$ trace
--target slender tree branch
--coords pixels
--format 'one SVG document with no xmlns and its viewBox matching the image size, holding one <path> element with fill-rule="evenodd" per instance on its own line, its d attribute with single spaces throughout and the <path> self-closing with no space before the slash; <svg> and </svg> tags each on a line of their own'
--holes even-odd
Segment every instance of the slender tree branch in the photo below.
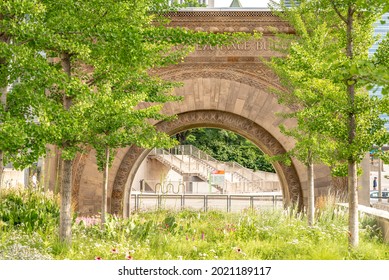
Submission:
<svg viewBox="0 0 389 280">
<path fill-rule="evenodd" d="M 336 12 L 343 22 L 347 24 L 348 20 L 347 22 L 347 18 L 346 18 L 341 14 L 339 10 L 336 6 L 334 2 L 334 1 L 331 0 L 330 2 L 333 7 L 335 12 Z"/>
</svg>

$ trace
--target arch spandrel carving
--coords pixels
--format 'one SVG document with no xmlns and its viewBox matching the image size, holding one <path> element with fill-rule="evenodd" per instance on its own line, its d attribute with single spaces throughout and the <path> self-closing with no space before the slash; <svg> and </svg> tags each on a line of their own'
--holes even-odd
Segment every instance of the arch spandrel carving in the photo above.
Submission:
<svg viewBox="0 0 389 280">
<path fill-rule="evenodd" d="M 251 86 L 255 88 L 270 89 L 280 89 L 279 80 L 275 74 L 267 67 L 262 63 L 247 63 L 228 65 L 229 64 L 209 63 L 185 63 L 172 67 L 168 67 L 159 69 L 154 72 L 157 75 L 163 78 L 175 81 L 182 81 L 201 78 L 212 78 L 229 81 L 233 81 Z"/>
</svg>

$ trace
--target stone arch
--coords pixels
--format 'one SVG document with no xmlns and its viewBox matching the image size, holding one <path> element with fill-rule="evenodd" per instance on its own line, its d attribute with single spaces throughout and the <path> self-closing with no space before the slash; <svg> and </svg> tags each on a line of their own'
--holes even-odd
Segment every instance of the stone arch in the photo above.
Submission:
<svg viewBox="0 0 389 280">
<path fill-rule="evenodd" d="M 285 152 L 285 150 L 279 141 L 258 124 L 246 118 L 233 113 L 214 110 L 199 110 L 195 111 L 191 111 L 179 114 L 176 120 L 171 122 L 162 122 L 155 125 L 158 129 L 172 135 L 191 128 L 202 127 L 209 127 L 225 129 L 235 132 L 247 138 L 255 144 L 264 152 L 270 155 L 275 155 Z M 140 164 L 150 151 L 136 147 L 131 147 L 127 152 L 122 161 L 118 170 L 113 186 L 111 212 L 118 214 L 126 214 L 128 210 L 127 205 L 129 189 L 132 181 Z M 275 162 L 274 166 L 280 179 L 283 191 L 285 204 L 296 203 L 301 207 L 302 205 L 302 190 L 299 178 L 296 169 L 294 165 L 286 166 Z"/>
<path fill-rule="evenodd" d="M 287 112 L 291 109 L 279 105 L 275 96 L 270 89 L 280 89 L 280 84 L 275 74 L 266 67 L 266 61 L 272 57 L 280 55 L 273 50 L 274 29 L 286 33 L 294 33 L 287 23 L 269 11 L 249 10 L 240 11 L 198 10 L 195 11 L 180 11 L 169 14 L 171 27 L 183 27 L 188 29 L 209 31 L 213 27 L 223 30 L 235 31 L 239 30 L 258 31 L 263 33 L 262 39 L 228 47 L 213 47 L 207 46 L 199 47 L 180 64 L 154 70 L 155 75 L 165 79 L 182 82 L 183 86 L 175 89 L 174 94 L 183 96 L 185 101 L 164 104 L 164 112 L 169 115 L 177 115 L 178 119 L 170 123 L 157 123 L 157 127 L 171 134 L 193 127 L 204 126 L 225 128 L 239 133 L 252 141 L 266 153 L 273 154 L 292 148 L 294 141 L 281 133 L 278 127 L 281 123 L 288 127 L 293 126 L 293 121 L 284 119 L 276 114 L 280 112 Z M 75 160 L 74 173 L 73 192 L 78 212 L 90 215 L 99 212 L 101 201 L 100 185 L 102 176 L 97 170 L 94 150 L 87 155 L 82 155 Z M 126 199 L 128 183 L 139 165 L 147 155 L 148 151 L 134 147 L 126 147 L 118 151 L 109 175 L 110 179 L 108 192 L 111 205 L 111 212 L 121 214 L 123 209 L 123 203 Z M 296 201 L 300 207 L 307 201 L 307 175 L 305 167 L 297 161 L 293 161 L 293 165 L 289 167 L 279 165 L 275 166 L 284 188 L 285 201 Z M 328 168 L 315 167 L 315 196 L 327 195 L 331 180 Z M 145 107 L 149 104 L 140 104 L 139 107 Z"/>
<path fill-rule="evenodd" d="M 183 96 L 185 101 L 168 103 L 164 107 L 164 113 L 171 115 L 177 115 L 178 119 L 170 123 L 156 123 L 157 128 L 171 134 L 193 127 L 205 126 L 225 128 L 236 132 L 249 139 L 262 149 L 265 153 L 274 154 L 288 150 L 293 147 L 294 141 L 281 133 L 278 126 L 282 123 L 287 127 L 293 126 L 293 121 L 284 119 L 276 113 L 290 111 L 290 109 L 278 104 L 276 96 L 269 91 L 267 86 L 262 83 L 255 84 L 256 86 L 232 79 L 212 77 L 188 77 L 189 79 L 183 81 L 183 86 L 175 90 L 175 94 Z M 122 202 L 127 201 L 127 188 L 140 164 L 147 155 L 148 151 L 133 147 L 128 147 L 119 150 L 110 172 L 109 194 L 108 201 L 112 213 L 122 214 L 127 206 Z M 79 207 L 77 210 L 81 213 L 91 215 L 99 212 L 101 200 L 101 175 L 97 170 L 94 151 L 89 154 L 82 162 L 77 171 L 74 190 Z M 275 166 L 284 189 L 285 203 L 297 202 L 300 208 L 306 203 L 307 175 L 305 167 L 297 161 L 293 161 L 293 165 L 289 167 L 285 166 Z M 328 168 L 316 167 L 315 172 L 315 196 L 327 195 L 330 180 Z M 148 105 L 143 103 L 141 107 Z"/>
</svg>

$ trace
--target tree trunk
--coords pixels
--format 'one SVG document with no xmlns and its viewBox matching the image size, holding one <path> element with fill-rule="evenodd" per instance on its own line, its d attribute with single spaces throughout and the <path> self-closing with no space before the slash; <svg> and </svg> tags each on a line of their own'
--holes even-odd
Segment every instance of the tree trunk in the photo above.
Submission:
<svg viewBox="0 0 389 280">
<path fill-rule="evenodd" d="M 6 87 L 7 82 L 8 81 L 1 81 L 0 85 L 0 87 L 3 82 L 5 87 L 1 88 L 0 89 L 0 103 L 3 108 L 2 109 L 6 110 L 6 106 L 7 90 L 7 85 Z M 3 185 L 3 180 L 4 162 L 4 153 L 1 149 L 0 152 L 0 189 Z M 5 60 L 4 63 L 3 62 L 1 58 L 0 60 L 0 64 L 2 64 L 2 63 L 5 64 Z M 1 124 L 1 119 L 0 122 Z"/>
<path fill-rule="evenodd" d="M 62 180 L 63 176 L 62 177 L 63 171 L 63 160 L 61 156 L 61 150 L 56 148 L 56 154 L 57 160 L 56 164 L 57 164 L 56 176 L 54 193 L 57 194 L 58 194 L 61 189 Z"/>
<path fill-rule="evenodd" d="M 71 200 L 72 188 L 72 170 L 73 160 L 63 159 L 62 164 L 62 177 L 60 197 L 61 197 L 60 222 L 60 240 L 68 244 L 72 243 L 71 242 L 71 218 L 72 220 L 71 206 L 72 198 Z M 64 52 L 61 56 L 61 65 L 64 72 L 70 77 L 71 75 L 71 69 L 70 54 Z M 69 110 L 72 104 L 72 100 L 64 91 L 63 100 L 63 106 L 65 110 Z M 62 148 L 66 148 L 68 145 L 68 141 L 65 140 L 62 145 Z"/>
<path fill-rule="evenodd" d="M 3 159 L 3 152 L 4 151 L 0 150 L 0 188 L 4 187 L 3 186 L 3 172 L 4 168 Z"/>
<path fill-rule="evenodd" d="M 0 152 L 0 189 L 3 185 L 3 180 L 4 162 L 4 153 L 1 149 Z M 6 110 L 6 105 L 7 91 L 7 87 L 3 87 L 5 88 L 0 88 L 1 99 L 0 103 L 4 110 Z M 0 121 L 1 123 L 1 119 Z"/>
<path fill-rule="evenodd" d="M 71 200 L 72 180 L 72 166 L 73 160 L 63 160 L 63 176 L 61 186 L 61 190 L 60 195 L 61 199 L 60 220 L 60 230 L 59 235 L 62 242 L 69 244 L 71 243 L 71 223 L 72 217 L 71 210 L 71 206 L 72 198 Z"/>
<path fill-rule="evenodd" d="M 6 112 L 7 109 L 7 99 L 8 87 L 9 83 L 7 75 L 5 75 L 4 79 L 0 79 L 0 103 L 2 107 Z M 0 189 L 3 185 L 3 181 L 4 161 L 4 153 L 1 149 L 0 152 Z M 0 40 L 1 42 L 9 44 L 10 40 L 10 38 L 5 32 L 0 35 Z M 7 68 L 8 66 L 8 62 L 6 57 L 0 57 L 0 65 L 2 65 L 2 67 Z M 0 13 L 0 21 L 4 19 L 4 15 Z"/>
<path fill-rule="evenodd" d="M 357 247 L 359 243 L 359 234 L 358 211 L 358 194 L 357 187 L 358 189 L 357 172 L 357 165 L 356 161 L 348 161 L 348 173 L 349 181 L 348 179 L 349 195 L 349 246 L 351 249 Z"/>
<path fill-rule="evenodd" d="M 105 161 L 103 169 L 103 184 L 102 203 L 101 223 L 101 228 L 103 229 L 106 221 L 107 203 L 108 180 L 109 162 L 109 149 L 110 148 L 106 147 L 105 152 Z"/>
<path fill-rule="evenodd" d="M 350 249 L 357 247 L 359 243 L 358 207 L 358 193 L 357 162 L 353 155 L 350 155 L 348 162 L 348 172 L 349 210 L 349 245 Z M 347 81 L 347 91 L 349 98 L 350 112 L 348 117 L 349 121 L 348 142 L 350 146 L 353 145 L 356 137 L 356 116 L 354 111 L 355 105 L 355 82 L 353 77 L 350 77 Z M 353 27 L 355 10 L 353 8 L 351 3 L 348 8 L 347 19 L 347 46 L 346 48 L 348 60 L 353 61 L 353 33 L 354 29 Z"/>
<path fill-rule="evenodd" d="M 7 100 L 7 95 L 8 91 L 7 86 L 7 81 L 4 81 L 5 84 L 3 85 L 6 87 L 0 88 L 1 99 L 0 97 L 0 103 L 2 106 L 4 110 L 6 110 Z M 4 67 L 6 67 L 5 65 Z M 3 84 L 3 81 L 2 82 Z"/>
<path fill-rule="evenodd" d="M 308 210 L 307 208 L 308 223 L 309 227 L 314 225 L 314 214 L 315 210 L 314 199 L 314 167 L 312 159 L 312 152 L 310 149 L 308 152 L 308 162 L 307 166 L 308 182 Z"/>
</svg>

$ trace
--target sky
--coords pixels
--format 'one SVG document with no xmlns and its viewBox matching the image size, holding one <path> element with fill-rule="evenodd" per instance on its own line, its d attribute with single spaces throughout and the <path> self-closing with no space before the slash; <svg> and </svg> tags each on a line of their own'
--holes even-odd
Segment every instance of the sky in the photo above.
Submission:
<svg viewBox="0 0 389 280">
<path fill-rule="evenodd" d="M 268 0 L 240 0 L 240 4 L 241 3 L 243 7 L 263 7 L 267 8 L 268 6 L 267 7 Z M 233 0 L 215 0 L 215 7 L 229 7 L 232 1 Z"/>
</svg>

